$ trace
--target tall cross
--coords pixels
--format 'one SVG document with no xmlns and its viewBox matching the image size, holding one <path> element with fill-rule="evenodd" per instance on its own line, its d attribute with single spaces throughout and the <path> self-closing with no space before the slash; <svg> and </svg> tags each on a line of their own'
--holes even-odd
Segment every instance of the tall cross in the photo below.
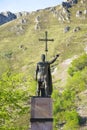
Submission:
<svg viewBox="0 0 87 130">
<path fill-rule="evenodd" d="M 44 41 L 45 43 L 45 47 L 46 57 L 47 55 L 48 49 L 47 42 L 50 41 L 54 41 L 54 39 L 48 39 L 48 32 L 46 30 L 45 34 L 45 38 L 43 39 L 39 39 L 39 41 Z"/>
</svg>

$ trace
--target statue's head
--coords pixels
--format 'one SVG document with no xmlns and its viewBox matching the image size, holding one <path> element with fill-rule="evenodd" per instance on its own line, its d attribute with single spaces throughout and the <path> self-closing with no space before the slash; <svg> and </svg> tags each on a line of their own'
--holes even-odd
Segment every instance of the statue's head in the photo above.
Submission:
<svg viewBox="0 0 87 130">
<path fill-rule="evenodd" d="M 45 61 L 45 54 L 42 54 L 41 57 L 42 61 Z"/>
</svg>

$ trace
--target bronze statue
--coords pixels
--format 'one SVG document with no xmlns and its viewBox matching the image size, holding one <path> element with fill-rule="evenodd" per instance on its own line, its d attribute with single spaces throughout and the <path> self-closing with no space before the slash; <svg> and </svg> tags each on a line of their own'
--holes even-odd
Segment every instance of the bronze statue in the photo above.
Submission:
<svg viewBox="0 0 87 130">
<path fill-rule="evenodd" d="M 37 88 L 38 86 L 37 90 L 38 94 L 39 97 L 41 94 L 42 97 L 47 96 L 51 96 L 53 88 L 52 87 L 52 78 L 50 68 L 50 64 L 54 63 L 59 56 L 60 55 L 56 55 L 54 59 L 50 61 L 46 61 L 45 59 L 45 55 L 43 53 L 41 57 L 42 61 L 37 63 L 36 72 L 36 79 L 38 84 Z"/>
</svg>

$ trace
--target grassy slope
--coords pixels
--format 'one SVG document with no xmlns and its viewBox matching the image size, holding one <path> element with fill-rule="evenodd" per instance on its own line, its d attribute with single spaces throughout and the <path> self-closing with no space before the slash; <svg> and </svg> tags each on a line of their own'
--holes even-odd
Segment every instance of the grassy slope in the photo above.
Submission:
<svg viewBox="0 0 87 130">
<path fill-rule="evenodd" d="M 59 60 L 56 64 L 57 68 L 60 69 L 60 73 L 65 69 L 68 67 L 64 68 L 63 68 L 57 65 L 60 64 L 61 66 L 61 63 L 65 60 L 74 56 L 74 55 L 78 55 L 82 53 L 83 53 L 84 49 L 86 45 L 85 43 L 87 42 L 86 33 L 87 35 L 87 23 L 86 25 L 87 19 L 83 20 L 81 19 L 77 19 L 75 16 L 76 11 L 80 9 L 80 5 L 78 8 L 78 5 L 76 5 L 71 9 L 69 10 L 73 13 L 71 13 L 71 23 L 66 23 L 68 22 L 62 23 L 64 24 L 58 22 L 57 18 L 53 16 L 53 14 L 47 10 L 43 10 L 39 12 L 34 13 L 24 18 L 27 19 L 27 23 L 25 24 L 20 24 L 20 22 L 19 22 L 21 18 L 8 23 L 0 27 L 0 74 L 7 70 L 9 68 L 8 67 L 14 71 L 20 72 L 24 72 L 26 76 L 27 74 L 34 76 L 34 71 L 36 64 L 40 59 L 40 56 L 43 52 L 44 54 L 44 43 L 38 41 L 39 38 L 43 38 L 44 37 L 44 33 L 47 29 L 49 37 L 49 38 L 53 38 L 56 40 L 53 42 L 49 42 L 49 46 L 48 59 L 51 59 L 55 54 L 60 53 L 61 53 Z M 39 14 L 41 18 L 41 30 L 35 31 L 34 26 L 35 28 L 35 19 Z M 21 31 L 18 35 L 17 33 L 17 29 L 11 29 L 16 26 L 18 27 L 22 26 L 23 28 L 23 32 L 21 35 Z M 80 26 L 81 30 L 81 31 L 73 33 L 73 29 L 78 26 Z M 64 33 L 64 29 L 66 26 L 70 26 L 70 31 L 66 33 Z M 5 55 L 10 53 L 12 53 L 12 57 L 10 58 L 9 58 Z M 60 84 L 58 85 L 62 86 L 61 82 L 56 78 L 55 84 L 60 82 Z M 25 46 L 23 48 L 19 48 L 20 44 L 21 45 Z M 19 122 L 22 122 L 20 123 L 22 126 L 23 121 L 20 120 Z M 82 9 L 84 10 L 85 8 L 83 5 Z M 57 72 L 57 76 L 60 77 L 60 76 Z M 67 76 L 65 74 L 65 76 L 63 78 Z"/>
<path fill-rule="evenodd" d="M 20 24 L 20 19 L 13 21 L 4 25 L 0 27 L 0 62 L 1 60 L 0 69 L 0 73 L 1 73 L 9 68 L 8 67 L 12 69 L 13 71 L 24 72 L 25 74 L 29 74 L 29 73 L 33 75 L 34 73 L 35 66 L 36 64 L 40 59 L 41 54 L 44 53 L 44 42 L 39 42 L 38 38 L 42 38 L 44 37 L 44 33 L 47 29 L 48 33 L 48 37 L 50 38 L 54 38 L 55 41 L 53 42 L 49 42 L 48 44 L 49 48 L 48 57 L 49 61 L 55 54 L 59 53 L 61 54 L 59 59 L 59 63 L 58 61 L 57 64 L 62 62 L 68 58 L 70 58 L 74 56 L 75 55 L 81 54 L 84 50 L 85 44 L 87 39 L 86 38 L 86 31 L 87 25 L 86 23 L 84 24 L 81 22 L 78 24 L 75 17 L 74 19 L 75 20 L 70 23 L 59 23 L 56 17 L 54 17 L 52 13 L 47 10 L 42 10 L 42 11 L 34 13 L 24 18 L 27 19 L 27 23 L 25 24 Z M 41 18 L 41 25 L 42 29 L 37 31 L 35 31 L 35 19 L 38 14 Z M 17 34 L 17 29 L 11 29 L 15 27 L 15 26 L 19 27 L 19 26 L 23 27 L 23 33 Z M 81 31 L 73 33 L 73 29 L 78 26 L 80 26 L 81 30 Z M 70 26 L 70 31 L 66 33 L 64 33 L 64 29 L 66 26 Z M 12 53 L 12 58 L 8 58 L 4 55 L 11 53 Z M 71 10 L 72 14 L 75 15 L 75 11 L 74 13 L 73 10 L 77 9 L 77 7 L 73 7 L 76 8 Z M 23 48 L 19 48 L 20 45 L 23 45 Z M 32 72 L 33 70 L 33 74 Z"/>
</svg>

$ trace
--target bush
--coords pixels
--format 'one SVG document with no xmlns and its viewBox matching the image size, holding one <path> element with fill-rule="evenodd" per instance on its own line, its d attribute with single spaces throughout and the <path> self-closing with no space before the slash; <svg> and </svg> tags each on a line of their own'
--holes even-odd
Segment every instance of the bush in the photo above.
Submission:
<svg viewBox="0 0 87 130">
<path fill-rule="evenodd" d="M 16 118 L 16 121 L 23 115 L 27 113 L 28 113 L 29 109 L 29 104 L 27 102 L 29 99 L 29 90 L 30 86 L 29 85 L 31 84 L 29 80 L 31 79 L 28 79 L 28 81 L 24 81 L 24 77 L 23 74 L 11 74 L 11 72 L 7 72 L 3 74 L 0 79 L 0 129 L 5 130 L 5 129 L 8 130 L 13 130 L 17 128 L 14 128 L 15 120 Z M 18 129 L 19 130 L 24 130 L 20 125 Z M 33 86 L 32 87 L 33 89 Z"/>
<path fill-rule="evenodd" d="M 72 76 L 76 73 L 76 72 L 81 71 L 87 66 L 87 54 L 84 54 L 82 55 L 78 58 L 73 61 L 70 68 L 68 70 L 69 75 Z"/>
<path fill-rule="evenodd" d="M 73 77 L 69 79 L 68 80 L 66 87 L 72 91 L 74 91 L 76 93 L 82 92 L 82 91 L 87 89 L 87 68 L 86 66 L 83 70 L 76 73 L 75 73 Z"/>
<path fill-rule="evenodd" d="M 70 111 L 66 111 L 65 116 L 66 122 L 67 122 L 65 126 L 64 125 L 64 130 L 70 130 L 68 129 L 73 130 L 77 130 L 79 127 L 79 116 L 76 111 L 77 110 L 74 110 Z"/>
</svg>

